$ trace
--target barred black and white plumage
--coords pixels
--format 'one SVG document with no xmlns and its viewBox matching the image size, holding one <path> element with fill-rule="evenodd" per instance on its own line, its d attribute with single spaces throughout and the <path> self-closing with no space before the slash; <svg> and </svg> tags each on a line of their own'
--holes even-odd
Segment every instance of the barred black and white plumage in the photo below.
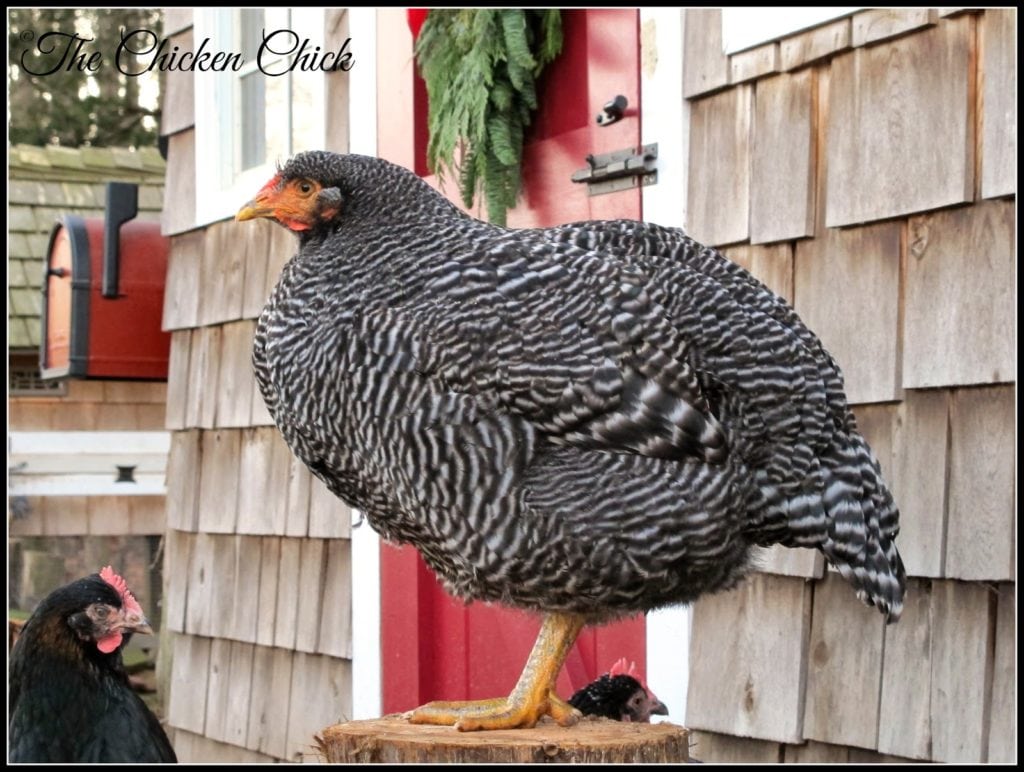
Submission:
<svg viewBox="0 0 1024 772">
<path fill-rule="evenodd" d="M 845 400 L 839 367 L 789 306 L 741 268 L 677 230 L 634 221 L 584 222 L 544 229 L 508 230 L 467 217 L 408 170 L 374 158 L 317 152 L 296 155 L 264 189 L 278 191 L 292 183 L 305 204 L 274 216 L 300 234 L 300 251 L 286 266 L 257 327 L 253 362 L 263 398 L 289 446 L 334 493 L 359 510 L 385 538 L 414 544 L 455 595 L 532 609 L 578 613 L 596 621 L 676 603 L 734 585 L 750 566 L 752 547 L 776 543 L 819 548 L 865 599 L 894 621 L 901 611 L 905 577 L 896 546 L 898 511 Z"/>
</svg>

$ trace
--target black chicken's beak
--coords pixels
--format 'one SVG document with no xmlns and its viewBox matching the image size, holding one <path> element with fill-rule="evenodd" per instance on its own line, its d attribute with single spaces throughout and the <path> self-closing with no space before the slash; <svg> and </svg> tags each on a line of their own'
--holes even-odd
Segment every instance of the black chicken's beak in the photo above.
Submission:
<svg viewBox="0 0 1024 772">
<path fill-rule="evenodd" d="M 122 615 L 120 627 L 123 632 L 139 633 L 152 635 L 154 632 L 147 619 L 143 614 L 127 612 Z"/>
<path fill-rule="evenodd" d="M 667 706 L 659 700 L 655 698 L 651 706 L 650 711 L 651 715 L 670 715 Z"/>
</svg>

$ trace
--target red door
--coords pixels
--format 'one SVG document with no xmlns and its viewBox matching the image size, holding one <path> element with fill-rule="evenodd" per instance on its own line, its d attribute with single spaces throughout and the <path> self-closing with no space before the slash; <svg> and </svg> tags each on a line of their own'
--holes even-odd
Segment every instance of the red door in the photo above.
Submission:
<svg viewBox="0 0 1024 772">
<path fill-rule="evenodd" d="M 586 166 L 585 156 L 639 146 L 639 39 L 637 10 L 563 10 L 564 53 L 546 71 L 539 93 L 541 107 L 530 130 L 524 161 L 524 197 L 508 218 L 509 227 L 536 227 L 588 219 L 642 218 L 639 188 L 589 198 L 585 185 L 571 183 L 571 173 Z M 414 549 L 381 546 L 382 707 L 385 713 L 404 711 L 433 699 L 476 699 L 507 695 L 517 680 L 539 630 L 539 615 L 477 603 L 467 606 L 447 595 Z M 412 69 L 412 42 L 404 9 L 378 10 L 378 155 L 417 171 L 436 187 L 436 179 L 425 175 L 426 90 Z M 642 616 L 612 625 L 583 630 L 558 681 L 558 691 L 564 698 L 604 672 L 621 656 L 636 662 L 642 673 L 645 668 L 645 624 Z M 605 127 L 595 121 L 604 104 L 621 94 L 629 101 L 624 118 Z M 446 194 L 457 203 L 457 192 L 451 182 Z"/>
</svg>

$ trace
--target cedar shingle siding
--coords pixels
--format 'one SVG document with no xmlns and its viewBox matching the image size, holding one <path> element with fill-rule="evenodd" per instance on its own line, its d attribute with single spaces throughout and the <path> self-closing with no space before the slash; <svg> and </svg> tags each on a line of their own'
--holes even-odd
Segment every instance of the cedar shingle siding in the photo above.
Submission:
<svg viewBox="0 0 1024 772">
<path fill-rule="evenodd" d="M 1012 54 L 1017 11 L 866 10 L 731 57 L 720 55 L 720 11 L 686 11 L 685 79 L 691 104 L 690 233 L 701 241 L 733 245 L 724 252 L 789 299 L 838 360 L 861 428 L 874 449 L 903 514 L 899 546 L 910 576 L 906 608 L 899 624 L 886 627 L 879 612 L 863 606 L 838 574 L 782 571 L 774 552 L 764 574 L 737 590 L 697 602 L 692 634 L 687 726 L 695 730 L 692 756 L 705 761 L 851 762 L 914 759 L 975 762 L 1015 760 L 1014 584 L 1015 206 L 1016 73 Z"/>
<path fill-rule="evenodd" d="M 191 73 L 169 72 L 165 91 L 162 133 L 169 137 L 167 200 L 162 229 L 172 238 L 162 327 L 172 332 L 166 427 L 173 431 L 168 473 L 166 624 L 173 633 L 173 659 L 167 715 L 172 739 L 181 762 L 254 762 L 314 760 L 313 738 L 322 728 L 351 716 L 351 574 L 349 528 L 352 515 L 288 450 L 265 408 L 253 378 L 251 352 L 256 319 L 297 241 L 291 233 L 266 221 L 240 224 L 229 221 L 196 228 L 195 121 Z M 167 9 L 167 28 L 171 44 L 190 47 L 193 35 L 190 9 Z M 344 73 L 328 75 L 328 111 L 347 116 L 346 92 L 335 85 Z M 327 29 L 344 33 L 343 11 L 328 11 Z"/>
</svg>

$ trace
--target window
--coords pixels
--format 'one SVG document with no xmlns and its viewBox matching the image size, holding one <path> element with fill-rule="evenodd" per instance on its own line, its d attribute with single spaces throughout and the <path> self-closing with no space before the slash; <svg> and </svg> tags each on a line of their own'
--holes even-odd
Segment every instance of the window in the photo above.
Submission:
<svg viewBox="0 0 1024 772">
<path fill-rule="evenodd" d="M 195 71 L 195 124 L 197 225 L 202 225 L 232 216 L 247 198 L 273 175 L 276 164 L 303 150 L 321 149 L 325 142 L 325 73 L 314 66 L 313 53 L 324 50 L 324 9 L 317 8 L 196 9 L 194 20 L 195 51 L 205 42 L 206 52 L 235 55 L 233 64 L 219 70 Z"/>
<path fill-rule="evenodd" d="M 723 44 L 727 55 L 773 40 L 790 35 L 802 30 L 854 12 L 860 9 L 849 7 L 753 8 L 727 8 L 722 10 Z"/>
<path fill-rule="evenodd" d="M 35 397 L 60 397 L 67 394 L 67 380 L 42 379 L 39 367 L 39 354 L 36 350 L 28 353 L 16 352 L 9 352 L 9 396 L 16 397 L 26 396 Z"/>
</svg>

